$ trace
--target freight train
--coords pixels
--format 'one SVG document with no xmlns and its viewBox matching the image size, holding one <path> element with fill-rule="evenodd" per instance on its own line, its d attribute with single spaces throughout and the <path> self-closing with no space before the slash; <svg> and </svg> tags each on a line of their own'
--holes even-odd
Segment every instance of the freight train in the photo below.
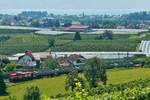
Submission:
<svg viewBox="0 0 150 100">
<path fill-rule="evenodd" d="M 58 76 L 64 74 L 68 74 L 69 73 L 71 69 L 69 68 L 62 68 L 53 70 L 51 69 L 47 70 L 43 70 L 31 72 L 15 72 L 8 75 L 9 81 L 12 82 L 19 82 L 26 81 L 34 79 L 38 79 L 44 77 L 51 77 Z M 79 73 L 81 70 L 81 69 L 77 69 Z"/>
</svg>

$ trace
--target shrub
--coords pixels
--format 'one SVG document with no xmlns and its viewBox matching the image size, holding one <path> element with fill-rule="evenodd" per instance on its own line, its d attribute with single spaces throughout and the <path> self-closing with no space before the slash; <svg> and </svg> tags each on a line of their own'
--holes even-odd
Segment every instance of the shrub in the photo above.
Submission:
<svg viewBox="0 0 150 100">
<path fill-rule="evenodd" d="M 102 81 L 105 86 L 107 80 L 106 69 L 104 64 L 103 61 L 102 61 L 98 58 L 94 57 L 96 58 L 93 58 L 88 60 L 86 65 L 87 65 L 86 69 L 85 74 L 84 74 L 86 78 L 89 83 L 90 86 L 93 87 L 97 87 L 98 85 L 98 81 Z"/>
<path fill-rule="evenodd" d="M 24 96 L 24 99 L 22 100 L 41 100 L 41 96 L 39 88 L 36 86 L 34 87 L 33 85 L 32 87 L 28 87 L 26 90 L 26 92 Z"/>
<path fill-rule="evenodd" d="M 4 69 L 6 72 L 10 72 L 16 70 L 17 69 L 17 65 L 13 63 L 9 63 L 11 64 L 7 64 Z"/>
<path fill-rule="evenodd" d="M 7 93 L 6 90 L 7 89 L 6 85 L 4 81 L 2 72 L 0 72 L 0 95 L 5 95 Z"/>
<path fill-rule="evenodd" d="M 74 41 L 79 40 L 81 40 L 81 37 L 79 32 L 76 32 L 74 37 Z"/>
</svg>

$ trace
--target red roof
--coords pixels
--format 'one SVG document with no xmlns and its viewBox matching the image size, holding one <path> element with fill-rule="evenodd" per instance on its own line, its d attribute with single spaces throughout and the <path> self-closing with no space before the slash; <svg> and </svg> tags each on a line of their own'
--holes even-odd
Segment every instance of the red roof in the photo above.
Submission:
<svg viewBox="0 0 150 100">
<path fill-rule="evenodd" d="M 80 24 L 73 24 L 73 25 L 64 29 L 66 31 L 70 31 L 77 32 L 75 31 L 80 32 L 81 32 L 85 31 L 88 27 L 89 26 L 85 26 Z"/>
</svg>

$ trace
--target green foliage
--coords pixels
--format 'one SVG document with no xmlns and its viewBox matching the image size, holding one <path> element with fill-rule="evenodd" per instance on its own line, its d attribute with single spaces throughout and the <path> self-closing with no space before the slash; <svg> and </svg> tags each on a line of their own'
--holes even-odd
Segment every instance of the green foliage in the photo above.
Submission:
<svg viewBox="0 0 150 100">
<path fill-rule="evenodd" d="M 17 65 L 13 63 L 9 63 L 11 64 L 7 64 L 4 69 L 4 71 L 8 72 L 15 71 L 17 69 Z"/>
<path fill-rule="evenodd" d="M 0 45 L 0 53 L 3 54 L 15 54 L 13 53 L 23 52 L 27 50 L 30 50 L 34 52 L 38 52 L 47 50 L 50 46 L 53 51 L 92 51 L 135 51 L 137 46 L 141 41 L 142 40 L 148 40 L 150 39 L 150 35 L 148 33 L 145 37 L 139 38 L 135 35 L 118 35 L 114 34 L 113 36 L 113 40 L 94 40 L 96 39 L 94 38 L 99 36 L 95 34 L 80 34 L 80 36 L 83 39 L 77 42 L 73 41 L 74 35 L 75 34 L 70 34 L 58 35 L 54 36 L 54 35 L 47 36 L 37 35 L 27 34 L 29 35 L 23 34 L 25 35 L 14 35 L 12 34 L 11 38 Z M 129 38 L 133 36 L 136 38 Z M 21 29 L 20 32 L 21 34 Z M 50 41 L 47 40 L 49 39 Z M 52 40 L 54 39 L 55 41 Z"/>
<path fill-rule="evenodd" d="M 106 39 L 100 40 L 100 39 L 98 40 L 94 38 L 100 37 L 98 35 L 94 34 L 81 34 L 82 40 L 78 41 L 79 42 L 72 41 L 72 38 L 75 36 L 72 34 L 66 34 L 64 35 L 53 36 L 55 39 L 56 37 L 56 43 L 54 48 L 51 49 L 54 51 L 69 51 L 67 52 L 76 51 L 107 51 L 135 51 L 137 47 L 137 46 L 141 41 L 142 40 L 148 40 L 150 39 L 150 35 L 149 34 L 145 34 L 147 35 L 143 37 L 135 35 L 119 34 L 113 34 L 113 40 L 104 40 Z M 132 38 L 133 37 L 135 38 Z"/>
<path fill-rule="evenodd" d="M 150 58 L 145 58 L 144 63 L 144 67 L 150 67 Z"/>
<path fill-rule="evenodd" d="M 137 54 L 132 57 L 135 59 L 142 58 L 146 58 L 146 55 L 141 54 Z"/>
<path fill-rule="evenodd" d="M 76 32 L 74 36 L 74 41 L 81 40 L 80 32 Z"/>
<path fill-rule="evenodd" d="M 147 80 L 138 80 L 125 83 L 116 85 L 111 85 L 103 86 L 91 89 L 89 89 L 89 91 L 87 93 L 91 100 L 149 100 L 150 98 L 150 79 L 145 79 Z M 76 97 L 80 97 L 78 94 Z M 80 93 L 82 93 L 81 91 Z"/>
<path fill-rule="evenodd" d="M 41 100 L 41 96 L 39 88 L 36 86 L 34 87 L 33 85 L 32 87 L 28 87 L 26 90 L 26 93 L 24 95 L 24 99 L 22 100 Z"/>
<path fill-rule="evenodd" d="M 2 36 L 4 35 L 0 36 L 0 42 L 2 43 L 8 40 L 9 38 L 10 40 L 10 36 L 4 36 L 6 35 Z"/>
<path fill-rule="evenodd" d="M 6 65 L 10 63 L 9 59 L 2 55 L 0 55 L 0 69 L 4 68 Z"/>
<path fill-rule="evenodd" d="M 49 47 L 54 47 L 55 45 L 55 40 L 53 39 L 48 39 Z"/>
<path fill-rule="evenodd" d="M 89 96 L 85 89 L 83 88 L 81 83 L 80 82 L 76 82 L 75 85 L 75 91 L 73 92 L 73 96 L 72 94 L 70 98 L 69 96 L 70 99 L 67 100 L 90 100 Z"/>
<path fill-rule="evenodd" d="M 141 88 L 142 87 L 143 88 L 150 87 L 150 80 L 148 79 L 144 79 L 146 80 L 137 80 L 125 83 L 123 83 L 115 85 L 110 85 L 112 84 L 108 85 L 102 86 L 104 85 L 99 86 L 96 88 L 89 89 L 89 91 L 88 91 L 90 95 L 93 95 L 91 96 L 96 95 L 100 95 L 107 94 L 111 93 L 124 91 L 124 90 L 128 88 L 129 89 L 137 88 Z"/>
<path fill-rule="evenodd" d="M 45 59 L 42 63 L 41 68 L 46 69 L 54 69 L 58 67 L 59 67 L 57 60 L 50 57 L 51 58 Z"/>
<path fill-rule="evenodd" d="M 102 81 L 105 86 L 107 80 L 106 69 L 104 63 L 100 59 L 95 57 L 95 58 L 90 59 L 88 60 L 86 66 L 87 64 L 86 68 L 85 73 L 84 75 L 89 83 L 90 86 L 93 87 L 97 87 L 98 85 L 98 81 Z"/>
<path fill-rule="evenodd" d="M 6 90 L 7 89 L 6 85 L 4 81 L 2 72 L 0 70 L 0 96 L 5 95 L 7 93 Z"/>
<path fill-rule="evenodd" d="M 73 42 L 65 43 L 65 45 L 58 45 L 56 44 L 55 48 L 52 48 L 53 51 L 61 51 L 59 52 L 66 51 L 70 52 L 73 51 L 96 51 L 100 52 L 101 51 L 107 51 L 105 52 L 110 51 L 135 51 L 136 49 L 137 43 L 138 43 L 137 41 L 129 40 L 81 40 L 77 42 Z"/>
<path fill-rule="evenodd" d="M 111 93 L 110 94 L 106 93 L 107 94 L 102 95 L 102 97 L 100 97 L 100 99 L 105 100 L 149 100 L 150 98 L 150 87 L 145 88 L 137 87 L 139 88 L 128 89 L 128 88 L 123 91 Z"/>
<path fill-rule="evenodd" d="M 77 70 L 73 69 L 72 69 L 69 74 L 68 74 L 66 78 L 66 82 L 65 89 L 68 90 L 69 90 L 70 87 L 73 92 L 74 90 L 77 77 L 78 79 L 78 74 Z"/>
<path fill-rule="evenodd" d="M 16 96 L 9 96 L 8 99 L 5 100 L 17 100 Z"/>
<path fill-rule="evenodd" d="M 0 34 L 2 34 L 6 35 L 6 34 L 8 35 L 12 34 L 10 35 L 15 34 L 23 34 L 27 33 L 27 34 L 37 31 L 35 30 L 22 29 L 0 29 Z"/>
<path fill-rule="evenodd" d="M 0 53 L 3 54 L 12 54 L 20 52 L 23 52 L 27 50 L 30 50 L 34 52 L 38 52 L 43 51 L 47 49 L 48 49 L 48 42 L 47 38 L 41 37 L 43 36 L 31 35 L 19 35 L 15 36 L 8 40 L 2 44 L 0 46 Z"/>
<path fill-rule="evenodd" d="M 136 86 L 139 87 L 146 87 L 150 86 L 150 80 L 149 82 L 150 74 L 150 69 L 148 68 L 134 68 L 128 69 L 122 68 L 120 69 L 111 69 L 107 70 L 107 77 L 108 75 L 107 85 L 101 86 L 98 85 L 98 87 L 92 91 L 93 90 L 91 88 L 89 89 L 91 92 L 88 94 L 90 95 L 94 95 L 98 94 L 100 97 L 103 93 L 107 92 L 110 93 L 111 91 L 114 92 L 120 91 L 120 84 L 126 84 L 121 86 L 124 87 L 123 90 L 127 88 L 127 87 L 132 89 L 132 88 Z M 55 96 L 59 94 L 65 95 L 66 94 L 69 92 L 70 94 L 70 91 L 65 91 L 65 85 L 66 75 L 62 75 L 62 76 L 50 78 L 44 78 L 36 80 L 29 81 L 21 83 L 15 84 L 17 85 L 9 84 L 10 85 L 7 90 L 10 95 L 12 95 L 16 96 L 17 100 L 22 100 L 22 95 L 23 97 L 24 92 L 28 86 L 38 86 L 43 95 L 45 95 L 49 97 L 51 96 Z M 5 97 L 1 96 L 3 97 L 0 97 L 0 100 L 4 100 Z M 91 98 L 93 99 L 90 100 L 97 100 L 97 98 L 95 95 L 96 99 Z M 80 77 L 84 76 L 81 74 L 79 74 Z M 67 99 L 59 99 L 57 100 L 65 100 Z M 132 80 L 137 80 L 136 82 L 135 82 Z M 130 83 L 130 81 L 133 81 L 133 82 Z M 138 79 L 143 79 L 141 80 Z M 108 85 L 111 84 L 113 85 Z M 86 89 L 88 88 L 83 88 Z M 86 86 L 86 83 L 85 84 Z"/>
<path fill-rule="evenodd" d="M 42 96 L 42 100 L 51 100 L 50 97 L 43 95 Z M 56 100 L 58 99 L 54 99 L 52 100 Z"/>
<path fill-rule="evenodd" d="M 31 25 L 34 27 L 40 27 L 40 23 L 37 21 L 32 21 Z"/>
<path fill-rule="evenodd" d="M 113 38 L 113 32 L 111 31 L 106 30 L 103 35 L 104 39 L 108 39 L 112 40 Z"/>
<path fill-rule="evenodd" d="M 104 33 L 99 36 L 98 39 L 111 40 L 113 39 L 113 32 L 108 30 L 105 30 Z"/>
<path fill-rule="evenodd" d="M 148 67 L 146 68 L 150 67 L 150 58 L 146 58 L 142 57 L 143 58 L 135 58 L 134 63 L 137 64 L 138 64 L 142 67 Z"/>
</svg>

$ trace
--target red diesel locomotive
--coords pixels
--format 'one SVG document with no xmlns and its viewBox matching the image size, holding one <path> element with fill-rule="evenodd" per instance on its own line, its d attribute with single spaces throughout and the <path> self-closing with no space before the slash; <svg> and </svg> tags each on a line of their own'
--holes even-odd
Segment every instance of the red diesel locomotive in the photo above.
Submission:
<svg viewBox="0 0 150 100">
<path fill-rule="evenodd" d="M 23 81 L 33 79 L 33 72 L 17 72 L 10 74 L 9 77 L 10 82 L 12 82 Z"/>
</svg>

